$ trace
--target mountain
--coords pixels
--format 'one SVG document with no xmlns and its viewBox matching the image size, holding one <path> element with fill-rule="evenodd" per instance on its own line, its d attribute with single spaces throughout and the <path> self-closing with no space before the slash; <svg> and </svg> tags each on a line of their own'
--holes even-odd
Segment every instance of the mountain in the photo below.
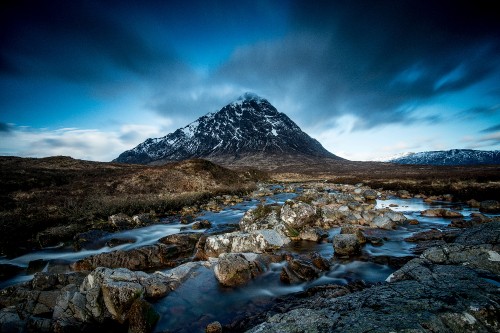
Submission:
<svg viewBox="0 0 500 333">
<path fill-rule="evenodd" d="M 290 160 L 299 158 L 311 160 L 325 158 L 343 160 L 325 149 L 319 142 L 305 133 L 289 118 L 285 114 L 280 112 L 265 99 L 251 93 L 246 93 L 234 102 L 223 107 L 220 111 L 202 116 L 188 125 L 160 138 L 150 138 L 132 149 L 122 153 L 114 162 L 142 164 L 157 164 L 195 158 L 202 158 L 226 165 L 231 164 L 243 164 L 250 165 L 254 163 L 284 160 Z"/>
<path fill-rule="evenodd" d="M 452 149 L 454 150 L 440 151 L 431 151 L 415 153 L 411 153 L 405 156 L 389 160 L 388 162 L 400 164 L 440 165 L 477 165 L 496 164 L 500 164 L 500 150 L 490 151 L 486 151 L 466 149 Z"/>
</svg>

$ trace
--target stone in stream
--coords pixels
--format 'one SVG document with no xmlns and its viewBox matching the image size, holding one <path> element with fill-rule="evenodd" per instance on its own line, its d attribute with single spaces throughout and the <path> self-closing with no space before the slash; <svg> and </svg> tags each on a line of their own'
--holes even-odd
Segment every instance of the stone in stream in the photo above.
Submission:
<svg viewBox="0 0 500 333">
<path fill-rule="evenodd" d="M 290 239 L 279 234 L 276 230 L 271 229 L 269 230 L 258 230 L 250 232 L 236 232 L 210 236 L 206 239 L 204 251 L 206 256 L 211 257 L 217 257 L 222 253 L 243 253 L 247 252 L 258 253 L 262 253 L 281 248 L 284 245 L 290 242 Z"/>
<path fill-rule="evenodd" d="M 378 194 L 376 193 L 378 192 L 372 189 L 368 189 L 363 192 L 363 197 L 368 200 L 373 200 L 377 199 Z"/>
<path fill-rule="evenodd" d="M 342 256 L 348 256 L 353 255 L 359 253 L 361 249 L 361 245 L 359 241 L 357 236 L 353 234 L 339 234 L 334 236 L 333 240 L 334 254 Z"/>
<path fill-rule="evenodd" d="M 496 213 L 500 212 L 500 202 L 495 200 L 485 200 L 487 201 L 482 201 L 480 204 L 480 208 L 479 208 L 481 212 L 490 213 Z"/>
<path fill-rule="evenodd" d="M 112 215 L 108 217 L 108 221 L 110 225 L 118 230 L 124 230 L 133 228 L 137 226 L 138 225 L 136 221 L 135 221 L 129 216 L 123 213 L 119 213 L 119 214 Z"/>
<path fill-rule="evenodd" d="M 166 245 L 161 243 L 128 250 L 119 250 L 90 256 L 86 258 L 79 260 L 72 265 L 72 269 L 77 271 L 88 270 L 92 270 L 98 267 L 119 268 L 125 268 L 133 270 L 141 270 L 171 267 L 177 266 L 182 263 L 193 255 L 196 242 L 190 246 L 170 244 Z"/>
<path fill-rule="evenodd" d="M 312 206 L 304 202 L 291 200 L 287 200 L 283 206 L 281 207 L 280 216 L 281 219 L 285 224 L 288 227 L 299 230 L 305 226 L 309 224 L 314 223 L 316 218 L 316 209 Z"/>
<path fill-rule="evenodd" d="M 455 218 L 460 218 L 464 216 L 459 212 L 454 211 L 441 208 L 439 209 L 428 209 L 421 212 L 422 217 L 423 216 L 430 217 L 436 217 Z"/>
<path fill-rule="evenodd" d="M 219 257 L 214 269 L 215 276 L 221 285 L 229 287 L 239 286 L 245 284 L 262 271 L 257 262 L 257 255 L 252 253 L 222 253 Z"/>
<path fill-rule="evenodd" d="M 207 229 L 211 228 L 212 225 L 210 221 L 206 220 L 201 220 L 199 221 L 195 221 L 192 226 L 192 229 L 195 230 Z"/>
<path fill-rule="evenodd" d="M 328 232 L 321 228 L 317 227 L 305 227 L 305 228 L 301 230 L 297 238 L 308 241 L 319 242 L 324 239 L 328 238 Z"/>
</svg>

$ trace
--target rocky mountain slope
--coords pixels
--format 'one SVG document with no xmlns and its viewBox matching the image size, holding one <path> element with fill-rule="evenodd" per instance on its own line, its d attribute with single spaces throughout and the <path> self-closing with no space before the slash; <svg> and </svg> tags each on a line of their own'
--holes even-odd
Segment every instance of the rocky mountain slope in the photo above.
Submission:
<svg viewBox="0 0 500 333">
<path fill-rule="evenodd" d="M 440 165 L 475 165 L 496 164 L 500 164 L 500 150 L 491 151 L 487 151 L 464 149 L 452 149 L 454 150 L 442 151 L 429 151 L 409 154 L 405 156 L 389 160 L 389 162 L 400 164 Z"/>
<path fill-rule="evenodd" d="M 270 157 L 303 158 L 323 158 L 342 159 L 329 152 L 317 141 L 305 133 L 288 117 L 279 111 L 265 99 L 251 93 L 246 93 L 236 101 L 227 105 L 217 112 L 205 115 L 188 125 L 160 138 L 150 138 L 136 147 L 121 154 L 114 162 L 142 164 L 157 164 L 194 158 L 203 158 L 217 162 L 245 160 L 250 166 L 255 157 L 262 160 Z"/>
</svg>

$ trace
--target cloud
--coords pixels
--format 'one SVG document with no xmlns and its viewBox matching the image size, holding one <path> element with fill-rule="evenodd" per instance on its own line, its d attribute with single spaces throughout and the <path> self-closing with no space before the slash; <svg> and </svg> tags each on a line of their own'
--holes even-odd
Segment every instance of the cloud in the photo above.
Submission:
<svg viewBox="0 0 500 333">
<path fill-rule="evenodd" d="M 119 9 L 103 2 L 93 2 L 78 0 L 69 2 L 57 0 L 44 3 L 36 1 L 10 2 L 2 8 L 0 27 L 2 31 L 0 38 L 2 48 L 0 52 L 0 74 L 29 75 L 42 77 L 51 76 L 78 83 L 90 83 L 114 81 L 128 75 L 146 76 L 153 75 L 164 68 L 181 66 L 173 53 L 168 46 L 159 47 L 145 36 L 140 34 L 134 25 L 135 21 L 128 20 Z"/>
<path fill-rule="evenodd" d="M 0 155 L 13 155 L 25 157 L 43 157 L 59 155 L 64 155 L 82 159 L 100 161 L 109 161 L 117 157 L 119 154 L 150 137 L 155 137 L 160 136 L 160 128 L 154 126 L 140 125 L 125 125 L 116 131 L 103 131 L 92 129 L 87 129 L 65 128 L 55 130 L 39 129 L 29 127 L 13 126 L 10 132 L 2 137 L 2 142 L 0 146 Z"/>
<path fill-rule="evenodd" d="M 12 129 L 12 125 L 7 123 L 1 122 L 0 123 L 0 133 L 7 133 L 11 131 Z"/>
<path fill-rule="evenodd" d="M 488 149 L 500 149 L 500 131 L 497 127 L 497 130 L 490 134 L 484 135 L 478 137 L 472 136 L 463 137 L 462 141 L 468 143 L 466 148 L 475 149 L 481 149 L 479 148 Z"/>
<path fill-rule="evenodd" d="M 495 132 L 500 131 L 500 124 L 495 125 L 482 130 L 479 132 L 484 133 Z"/>
</svg>

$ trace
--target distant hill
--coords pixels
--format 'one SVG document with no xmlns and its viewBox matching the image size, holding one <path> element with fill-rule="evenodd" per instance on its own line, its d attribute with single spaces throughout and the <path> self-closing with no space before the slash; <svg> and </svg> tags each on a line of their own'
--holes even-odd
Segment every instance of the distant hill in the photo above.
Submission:
<svg viewBox="0 0 500 333">
<path fill-rule="evenodd" d="M 326 158 L 330 159 L 343 160 L 325 149 L 318 141 L 312 138 L 304 132 L 288 117 L 283 113 L 278 112 L 276 108 L 263 98 L 251 93 L 246 93 L 237 100 L 225 106 L 218 112 L 205 115 L 188 125 L 160 138 L 154 138 L 148 139 L 134 148 L 119 155 L 115 162 L 143 164 L 158 164 L 195 158 L 202 158 L 226 165 L 230 162 L 234 164 L 271 163 L 275 160 L 310 160 Z"/>
<path fill-rule="evenodd" d="M 500 150 L 490 151 L 486 151 L 466 149 L 452 149 L 454 150 L 440 151 L 430 151 L 415 153 L 410 153 L 402 157 L 389 160 L 388 162 L 399 164 L 434 165 L 477 165 L 500 164 Z"/>
</svg>

